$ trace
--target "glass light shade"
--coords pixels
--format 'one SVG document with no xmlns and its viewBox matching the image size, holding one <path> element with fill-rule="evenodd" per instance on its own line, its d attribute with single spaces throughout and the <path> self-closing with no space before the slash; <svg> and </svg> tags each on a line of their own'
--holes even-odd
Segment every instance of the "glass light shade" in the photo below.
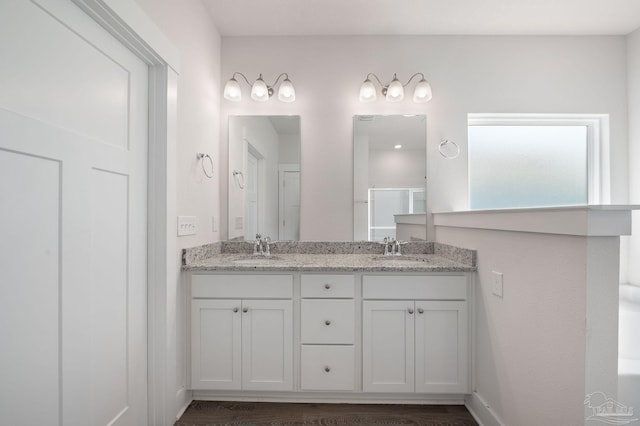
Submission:
<svg viewBox="0 0 640 426">
<path fill-rule="evenodd" d="M 372 102 L 376 100 L 377 97 L 375 85 L 368 79 L 366 79 L 361 86 L 360 91 L 359 100 L 362 102 Z"/>
<path fill-rule="evenodd" d="M 291 102 L 295 101 L 295 90 L 290 80 L 287 78 L 279 85 L 278 95 L 278 99 L 283 102 Z"/>
<path fill-rule="evenodd" d="M 394 78 L 387 88 L 386 100 L 390 102 L 398 102 L 404 100 L 404 91 L 402 83 L 396 78 Z"/>
<path fill-rule="evenodd" d="M 427 102 L 432 99 L 432 90 L 430 84 L 423 78 L 417 85 L 414 91 L 413 102 L 420 103 Z"/>
<path fill-rule="evenodd" d="M 264 102 L 267 101 L 269 98 L 268 88 L 261 76 L 252 84 L 251 96 L 254 101 Z"/>
<path fill-rule="evenodd" d="M 242 96 L 241 95 L 241 90 L 239 85 L 236 79 L 232 78 L 225 83 L 224 94 L 224 98 L 230 101 L 240 101 Z"/>
</svg>

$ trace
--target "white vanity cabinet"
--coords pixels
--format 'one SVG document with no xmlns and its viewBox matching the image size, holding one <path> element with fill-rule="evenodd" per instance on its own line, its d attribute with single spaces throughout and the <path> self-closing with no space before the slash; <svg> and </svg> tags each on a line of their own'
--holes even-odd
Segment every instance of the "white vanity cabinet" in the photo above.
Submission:
<svg viewBox="0 0 640 426">
<path fill-rule="evenodd" d="M 301 373 L 300 378 L 301 390 L 314 391 L 353 391 L 355 386 L 355 299 L 354 275 L 310 274 L 301 274 Z"/>
<path fill-rule="evenodd" d="M 460 394 L 469 392 L 468 359 L 467 278 L 462 275 L 424 275 L 420 276 L 400 275 L 364 275 L 363 280 L 363 391 L 387 393 L 396 392 L 441 393 L 445 394 L 454 393 Z"/>
<path fill-rule="evenodd" d="M 191 281 L 191 388 L 198 390 L 293 390 L 293 275 L 237 275 L 193 274 Z"/>
</svg>

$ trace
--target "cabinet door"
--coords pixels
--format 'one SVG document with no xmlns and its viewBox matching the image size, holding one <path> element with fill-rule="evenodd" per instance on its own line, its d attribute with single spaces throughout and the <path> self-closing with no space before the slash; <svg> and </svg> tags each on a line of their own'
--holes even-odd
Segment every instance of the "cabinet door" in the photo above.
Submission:
<svg viewBox="0 0 640 426">
<path fill-rule="evenodd" d="M 416 392 L 443 393 L 468 393 L 468 337 L 467 306 L 465 302 L 443 301 L 416 301 L 415 323 L 416 361 Z"/>
<path fill-rule="evenodd" d="M 242 363 L 243 373 L 242 386 L 244 390 L 293 390 L 293 363 L 292 300 L 244 300 L 242 310 Z"/>
<path fill-rule="evenodd" d="M 414 301 L 363 301 L 363 391 L 368 392 L 414 392 Z"/>
<path fill-rule="evenodd" d="M 241 300 L 192 300 L 191 325 L 192 332 L 191 341 L 191 353 L 192 389 L 241 389 Z"/>
</svg>

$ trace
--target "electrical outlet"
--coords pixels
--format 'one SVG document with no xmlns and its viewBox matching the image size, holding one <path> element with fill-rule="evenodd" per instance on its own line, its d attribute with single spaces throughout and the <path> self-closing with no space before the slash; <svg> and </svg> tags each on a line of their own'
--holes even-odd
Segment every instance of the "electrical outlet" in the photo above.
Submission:
<svg viewBox="0 0 640 426">
<path fill-rule="evenodd" d="M 503 296 L 503 274 L 500 272 L 492 271 L 492 293 L 498 297 L 502 298 Z"/>
<path fill-rule="evenodd" d="M 235 217 L 235 229 L 238 230 L 242 230 L 243 228 L 243 217 Z"/>
<path fill-rule="evenodd" d="M 216 232 L 218 231 L 218 227 L 217 218 L 214 216 L 212 216 L 212 232 Z"/>
<path fill-rule="evenodd" d="M 178 216 L 177 235 L 180 236 L 195 235 L 197 231 L 196 218 L 195 216 Z"/>
</svg>

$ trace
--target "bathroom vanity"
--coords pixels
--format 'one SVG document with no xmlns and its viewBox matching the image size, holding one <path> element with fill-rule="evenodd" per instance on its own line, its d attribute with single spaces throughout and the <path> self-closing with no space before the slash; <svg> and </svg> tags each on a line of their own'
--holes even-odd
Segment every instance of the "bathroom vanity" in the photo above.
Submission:
<svg viewBox="0 0 640 426">
<path fill-rule="evenodd" d="M 402 256 L 383 256 L 379 243 L 291 243 L 277 242 L 270 258 L 251 254 L 249 243 L 223 243 L 184 254 L 183 264 L 189 278 L 190 304 L 190 358 L 191 388 L 198 399 L 317 401 L 382 401 L 459 402 L 470 390 L 471 317 L 475 252 L 432 243 L 408 243 Z"/>
</svg>

